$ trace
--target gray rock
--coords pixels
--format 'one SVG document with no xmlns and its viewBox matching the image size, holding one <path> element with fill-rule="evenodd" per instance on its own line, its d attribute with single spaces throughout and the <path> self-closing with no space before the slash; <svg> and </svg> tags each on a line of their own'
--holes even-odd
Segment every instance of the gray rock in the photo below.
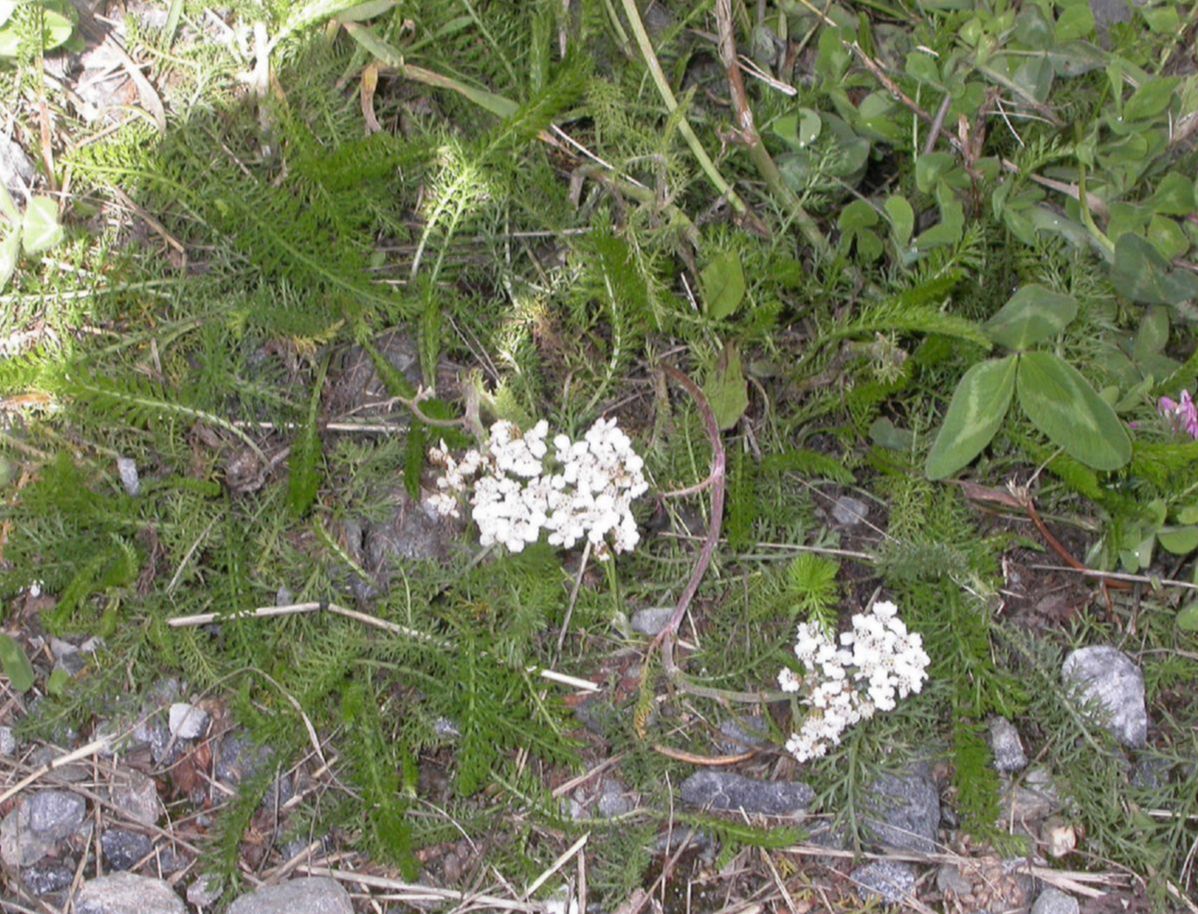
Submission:
<svg viewBox="0 0 1198 914">
<path fill-rule="evenodd" d="M 802 817 L 814 798 L 816 793 L 807 785 L 800 782 L 778 781 L 759 781 L 729 772 L 706 770 L 691 775 L 680 785 L 680 796 L 685 804 L 705 809 L 783 817 Z"/>
<path fill-rule="evenodd" d="M 31 894 L 40 897 L 66 889 L 71 885 L 74 879 L 74 867 L 58 861 L 51 861 L 22 870 L 21 877 L 22 884 Z"/>
<path fill-rule="evenodd" d="M 86 811 L 86 802 L 82 796 L 63 790 L 43 790 L 33 795 L 28 802 L 28 828 L 37 834 L 56 841 L 64 839 L 73 833 L 82 822 Z"/>
<path fill-rule="evenodd" d="M 1006 773 L 1022 770 L 1028 762 L 1018 731 L 1012 723 L 1003 717 L 995 716 L 989 721 L 989 743 L 993 756 L 994 767 L 999 771 Z"/>
<path fill-rule="evenodd" d="M 5 726 L 0 726 L 0 756 L 15 756 L 18 748 L 18 743 L 11 727 Z"/>
<path fill-rule="evenodd" d="M 1065 660 L 1061 674 L 1067 686 L 1072 686 L 1083 701 L 1099 710 L 1102 725 L 1122 744 L 1133 747 L 1143 747 L 1147 740 L 1148 718 L 1145 703 L 1145 691 L 1143 673 L 1126 654 L 1110 646 L 1094 646 L 1074 650 Z"/>
<path fill-rule="evenodd" d="M 246 732 L 236 732 L 226 735 L 220 744 L 215 767 L 215 773 L 218 780 L 236 786 L 243 780 L 254 775 L 270 764 L 274 755 L 273 750 L 268 746 L 257 745 Z"/>
<path fill-rule="evenodd" d="M 936 878 L 936 884 L 938 891 L 945 895 L 952 894 L 964 897 L 972 892 L 972 884 L 969 879 L 964 876 L 956 865 L 945 863 L 938 868 Z"/>
<path fill-rule="evenodd" d="M 162 805 L 159 799 L 155 782 L 143 773 L 130 769 L 116 773 L 108 790 L 108 800 L 121 815 L 130 821 L 149 826 L 156 825 L 162 811 Z"/>
<path fill-rule="evenodd" d="M 626 814 L 633 809 L 635 805 L 625 785 L 615 778 L 606 778 L 603 783 L 596 802 L 595 809 L 598 816 L 602 818 L 612 818 Z"/>
<path fill-rule="evenodd" d="M 153 842 L 149 837 L 141 833 L 119 828 L 106 828 L 101 835 L 101 846 L 106 865 L 109 870 L 121 871 L 132 869 L 153 850 Z"/>
<path fill-rule="evenodd" d="M 25 189 L 29 188 L 35 176 L 33 163 L 18 144 L 12 139 L 6 136 L 0 136 L 0 184 L 3 184 L 18 203 L 23 201 Z"/>
<path fill-rule="evenodd" d="M 168 728 L 170 733 L 178 739 L 196 739 L 203 735 L 207 727 L 209 715 L 205 710 L 184 702 L 177 702 L 170 705 Z"/>
<path fill-rule="evenodd" d="M 1130 783 L 1132 787 L 1144 790 L 1157 790 L 1167 785 L 1174 765 L 1173 760 L 1157 755 L 1144 755 L 1138 759 L 1132 770 L 1130 777 Z"/>
<path fill-rule="evenodd" d="M 91 767 L 80 762 L 59 766 L 54 769 L 55 777 L 59 782 L 75 783 L 91 779 L 92 775 Z M 37 768 L 58 762 L 63 753 L 53 746 L 47 745 L 40 747 L 31 753 L 28 760 L 28 765 L 32 768 Z M 74 742 L 74 739 L 62 744 L 68 745 Z"/>
<path fill-rule="evenodd" d="M 869 506 L 863 501 L 851 496 L 844 495 L 838 498 L 831 508 L 832 517 L 836 524 L 851 528 L 860 525 L 868 516 Z"/>
<path fill-rule="evenodd" d="M 187 914 L 184 903 L 167 883 L 158 879 L 120 872 L 90 880 L 84 883 L 75 900 L 75 914 Z"/>
<path fill-rule="evenodd" d="M 937 850 L 936 837 L 941 815 L 938 790 L 927 764 L 921 762 L 900 775 L 883 773 L 870 785 L 864 799 L 865 829 L 878 843 L 896 849 L 928 854 Z"/>
<path fill-rule="evenodd" d="M 337 881 L 322 877 L 296 878 L 277 885 L 263 887 L 234 901 L 228 910 L 228 914 L 354 914 L 349 894 Z"/>
<path fill-rule="evenodd" d="M 742 718 L 727 718 L 720 722 L 719 730 L 724 739 L 720 743 L 720 750 L 727 754 L 736 754 L 765 745 L 768 737 L 768 730 L 764 722 L 758 717 L 746 717 Z"/>
<path fill-rule="evenodd" d="M 647 636 L 654 637 L 662 631 L 670 620 L 674 610 L 670 607 L 653 607 L 639 610 L 635 612 L 630 621 L 630 626 L 634 631 Z"/>
<path fill-rule="evenodd" d="M 221 896 L 220 879 L 211 874 L 203 874 L 196 878 L 188 887 L 186 894 L 187 902 L 198 909 L 213 905 Z"/>
<path fill-rule="evenodd" d="M 459 539 L 463 522 L 443 517 L 424 501 L 413 500 L 403 488 L 399 487 L 388 493 L 387 500 L 392 506 L 391 516 L 386 521 L 369 525 L 363 535 L 363 555 L 366 569 L 371 572 L 380 587 L 386 587 L 397 564 L 414 560 L 445 559 L 451 545 Z"/>
<path fill-rule="evenodd" d="M 1090 7 L 1095 21 L 1096 31 L 1099 41 L 1105 48 L 1109 43 L 1109 31 L 1111 26 L 1130 22 L 1132 17 L 1131 7 L 1127 0 L 1090 0 Z"/>
<path fill-rule="evenodd" d="M 1047 770 L 1039 766 L 1028 770 L 1021 783 L 1010 783 L 1004 791 L 1002 806 L 1002 819 L 1018 825 L 1028 825 L 1046 817 L 1059 809 L 1061 805 L 1058 793 Z"/>
<path fill-rule="evenodd" d="M 0 856 L 11 868 L 32 866 L 54 850 L 58 843 L 73 833 L 83 820 L 86 804 L 82 797 L 65 791 L 46 790 L 21 800 L 0 823 Z"/>
<path fill-rule="evenodd" d="M 1044 889 L 1033 904 L 1031 910 L 1031 914 L 1079 914 L 1079 902 L 1074 897 L 1051 886 Z"/>
<path fill-rule="evenodd" d="M 897 904 L 909 898 L 915 886 L 916 874 L 914 866 L 903 861 L 879 860 L 854 869 L 849 876 L 857 885 L 857 892 L 865 902 L 879 898 L 886 903 Z"/>
</svg>

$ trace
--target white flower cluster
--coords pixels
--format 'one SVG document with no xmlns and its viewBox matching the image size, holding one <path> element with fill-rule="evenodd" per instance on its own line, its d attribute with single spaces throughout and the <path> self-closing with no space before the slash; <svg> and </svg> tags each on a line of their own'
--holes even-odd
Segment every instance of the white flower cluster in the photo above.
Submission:
<svg viewBox="0 0 1198 914">
<path fill-rule="evenodd" d="M 896 708 L 897 701 L 921 690 L 930 661 L 918 633 L 911 633 L 898 617 L 896 604 L 886 601 L 875 603 L 870 612 L 853 615 L 852 630 L 839 635 L 839 646 L 815 623 L 800 623 L 794 651 L 807 672 L 802 678 L 789 668 L 783 669 L 778 678 L 781 689 L 788 692 L 808 691 L 802 702 L 812 709 L 799 731 L 792 735 L 785 746 L 800 762 L 821 757 L 838 742 L 845 730 L 879 710 L 886 711 Z"/>
<path fill-rule="evenodd" d="M 459 516 L 459 506 L 472 483 L 471 518 L 479 525 L 481 545 L 502 544 L 515 553 L 537 541 L 542 531 L 547 531 L 549 544 L 569 549 L 585 537 L 600 558 L 607 558 L 609 547 L 619 553 L 632 550 L 640 539 L 630 504 L 647 490 L 642 458 L 636 454 L 627 435 L 618 428 L 615 419 L 598 419 L 579 442 L 562 433 L 553 437 L 551 459 L 546 421 L 542 420 L 524 434 L 511 422 L 495 422 L 485 451 L 471 450 L 456 461 L 443 442 L 431 452 L 431 459 L 445 468 L 436 493 L 428 502 L 442 515 Z"/>
</svg>

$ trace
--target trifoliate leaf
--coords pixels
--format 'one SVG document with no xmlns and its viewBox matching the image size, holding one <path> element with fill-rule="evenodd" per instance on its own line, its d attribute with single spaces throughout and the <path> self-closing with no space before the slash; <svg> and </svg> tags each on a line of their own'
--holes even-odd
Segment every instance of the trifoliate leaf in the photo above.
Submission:
<svg viewBox="0 0 1198 914">
<path fill-rule="evenodd" d="M 0 634 L 0 669 L 8 679 L 14 691 L 21 693 L 28 691 L 34 683 L 34 671 L 22 647 L 15 639 L 8 635 Z"/>
<path fill-rule="evenodd" d="M 975 458 L 992 439 L 1008 410 L 1015 386 L 1017 356 L 1008 356 L 1001 359 L 984 361 L 971 367 L 961 379 L 951 401 L 943 423 L 926 461 L 925 472 L 930 479 L 942 479 L 962 468 Z"/>
<path fill-rule="evenodd" d="M 993 342 L 1013 350 L 1023 350 L 1034 344 L 1047 340 L 1061 332 L 1077 315 L 1079 306 L 1077 301 L 1070 296 L 1059 293 L 1037 284 L 1029 284 L 1020 288 L 1008 301 L 985 325 L 986 332 Z"/>
<path fill-rule="evenodd" d="M 709 374 L 704 385 L 704 390 L 716 419 L 718 427 L 723 431 L 734 427 L 748 407 L 747 383 L 743 374 L 740 355 L 733 344 L 727 344 L 716 366 Z"/>
<path fill-rule="evenodd" d="M 1017 387 L 1021 407 L 1035 426 L 1055 444 L 1080 462 L 1095 469 L 1109 471 L 1123 467 L 1131 458 L 1131 440 L 1111 405 L 1101 398 L 1081 373 L 1051 352 L 1031 352 L 1021 355 L 1018 372 Z"/>
<path fill-rule="evenodd" d="M 24 251 L 31 255 L 43 252 L 58 244 L 63 236 L 63 230 L 59 221 L 57 206 L 51 198 L 38 196 L 30 200 L 25 212 L 22 230 Z"/>
<path fill-rule="evenodd" d="M 734 251 L 725 251 L 713 259 L 701 272 L 700 278 L 706 310 L 709 316 L 718 320 L 731 316 L 737 309 L 743 300 L 746 289 L 745 277 L 739 255 Z"/>
</svg>

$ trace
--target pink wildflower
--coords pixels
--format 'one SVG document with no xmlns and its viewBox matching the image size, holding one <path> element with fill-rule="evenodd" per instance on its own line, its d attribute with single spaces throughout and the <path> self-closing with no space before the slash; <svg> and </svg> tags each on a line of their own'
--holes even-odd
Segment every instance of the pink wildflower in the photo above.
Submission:
<svg viewBox="0 0 1198 914">
<path fill-rule="evenodd" d="M 1183 390 L 1180 395 L 1180 403 L 1167 397 L 1161 397 L 1158 402 L 1158 412 L 1170 420 L 1176 430 L 1186 432 L 1191 438 L 1198 439 L 1198 407 L 1193 400 L 1188 390 Z"/>
</svg>

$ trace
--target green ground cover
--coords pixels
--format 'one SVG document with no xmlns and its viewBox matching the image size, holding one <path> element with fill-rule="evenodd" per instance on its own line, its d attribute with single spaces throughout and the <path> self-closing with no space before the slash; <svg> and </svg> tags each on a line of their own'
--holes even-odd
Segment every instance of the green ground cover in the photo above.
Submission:
<svg viewBox="0 0 1198 914">
<path fill-rule="evenodd" d="M 993 713 L 1019 720 L 1040 765 L 1056 773 L 1082 844 L 1068 865 L 1130 873 L 1149 899 L 1167 905 L 1194 891 L 1198 761 L 1195 443 L 1178 400 L 1198 380 L 1195 7 L 1156 1 L 1111 13 L 1082 2 L 649 2 L 627 0 L 231 2 L 219 11 L 189 0 L 97 19 L 52 2 L 0 4 L 0 133 L 11 131 L 41 169 L 30 194 L 0 201 L 3 572 L 7 679 L 43 697 L 21 726 L 31 739 L 87 732 L 165 676 L 179 677 L 274 749 L 283 769 L 323 752 L 336 785 L 290 812 L 288 835 L 336 832 L 340 843 L 414 880 L 435 848 L 475 835 L 480 867 L 524 887 L 587 832 L 591 897 L 614 907 L 647 881 L 665 822 L 699 823 L 719 836 L 723 854 L 795 844 L 803 833 L 680 813 L 666 790 L 720 750 L 717 724 L 755 714 L 771 736 L 751 770 L 808 780 L 853 840 L 859 792 L 876 771 L 933 746 L 966 833 L 1015 853 L 1029 848 L 1000 823 L 1000 787 L 983 734 Z M 394 519 L 436 488 L 435 443 L 464 451 L 498 418 L 582 435 L 597 417 L 615 417 L 643 457 L 651 491 L 635 504 L 642 542 L 607 562 L 540 543 L 517 553 L 480 546 L 469 524 L 415 530 Z M 776 689 L 800 620 L 840 626 L 878 594 L 895 601 L 932 660 L 923 691 L 852 729 L 826 758 L 797 766 L 782 747 L 809 711 Z M 1117 644 L 1146 674 L 1152 754 L 1176 772 L 1159 784 L 1130 787 L 1126 752 L 1065 699 L 1060 659 L 1080 644 Z M 79 85 L 53 61 L 100 42 L 115 26 L 142 69 L 104 119 L 84 117 Z M 277 767 L 246 782 L 204 836 L 205 868 L 238 887 L 248 834 Z M 614 757 L 640 803 L 618 820 L 571 819 L 554 787 Z M 21 647 L 33 634 L 103 638 L 106 648 L 74 678 L 22 672 Z M 655 642 L 628 627 L 638 609 L 677 606 L 708 542 L 714 547 L 683 627 Z M 544 669 L 593 680 L 603 739 L 577 722 L 581 694 L 538 675 Z M 234 614 L 283 603 L 354 608 L 391 628 L 327 611 L 234 620 Z M 847 495 L 869 508 L 866 524 L 836 523 L 831 508 Z M 387 547 L 386 525 L 431 547 Z M 217 624 L 172 627 L 171 620 L 210 612 Z M 121 480 L 118 457 L 137 467 L 138 490 Z M 799 864 L 782 874 L 802 893 Z"/>
</svg>

